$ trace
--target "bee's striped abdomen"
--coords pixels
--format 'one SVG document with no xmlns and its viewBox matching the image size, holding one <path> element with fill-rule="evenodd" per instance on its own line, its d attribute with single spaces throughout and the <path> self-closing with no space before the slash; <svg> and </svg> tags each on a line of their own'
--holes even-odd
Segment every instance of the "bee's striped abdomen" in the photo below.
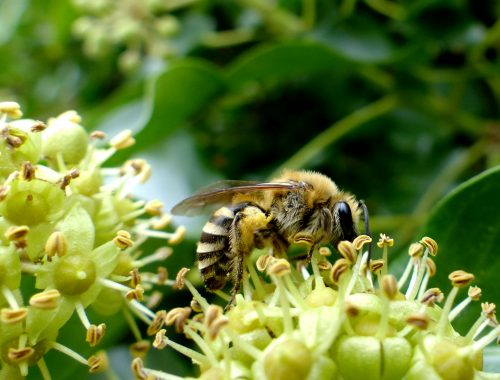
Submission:
<svg viewBox="0 0 500 380">
<path fill-rule="evenodd" d="M 210 220 L 204 225 L 203 230 L 197 249 L 197 263 L 206 287 L 208 290 L 213 291 L 220 289 L 225 285 L 230 268 L 230 242 L 229 237 L 231 226 L 235 217 L 234 209 L 230 207 L 222 207 L 214 213 Z"/>
</svg>

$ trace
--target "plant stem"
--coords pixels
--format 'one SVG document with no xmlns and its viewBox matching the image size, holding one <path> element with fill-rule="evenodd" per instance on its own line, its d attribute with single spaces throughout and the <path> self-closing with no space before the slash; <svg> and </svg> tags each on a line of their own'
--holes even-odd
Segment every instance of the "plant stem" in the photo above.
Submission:
<svg viewBox="0 0 500 380">
<path fill-rule="evenodd" d="M 348 133 L 363 125 L 367 122 L 391 111 L 397 106 L 398 102 L 395 96 L 389 95 L 355 111 L 349 115 L 331 125 L 328 129 L 321 133 L 311 140 L 280 166 L 277 171 L 273 174 L 273 177 L 277 176 L 284 168 L 291 169 L 296 169 L 304 167 L 318 154 L 328 146 L 332 144 Z"/>
</svg>

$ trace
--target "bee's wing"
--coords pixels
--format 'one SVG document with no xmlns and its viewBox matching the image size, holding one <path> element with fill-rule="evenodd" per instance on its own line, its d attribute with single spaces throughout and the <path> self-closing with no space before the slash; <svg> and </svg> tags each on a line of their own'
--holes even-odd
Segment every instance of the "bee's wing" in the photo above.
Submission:
<svg viewBox="0 0 500 380">
<path fill-rule="evenodd" d="M 304 187 L 303 183 L 291 181 L 285 182 L 271 182 L 265 183 L 259 182 L 245 181 L 223 180 L 203 188 L 192 196 L 183 200 L 172 208 L 171 212 L 175 215 L 180 215 L 193 216 L 208 213 L 214 210 L 217 206 L 221 206 L 225 204 L 230 204 L 232 199 L 235 194 L 240 194 L 265 191 L 268 190 L 297 190 Z"/>
</svg>

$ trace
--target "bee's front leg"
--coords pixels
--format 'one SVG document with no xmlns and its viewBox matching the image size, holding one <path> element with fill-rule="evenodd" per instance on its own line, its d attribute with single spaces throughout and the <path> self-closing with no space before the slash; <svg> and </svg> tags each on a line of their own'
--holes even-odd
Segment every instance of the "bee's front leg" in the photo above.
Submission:
<svg viewBox="0 0 500 380">
<path fill-rule="evenodd" d="M 289 244 L 281 235 L 277 232 L 275 227 L 270 226 L 265 228 L 257 229 L 254 234 L 254 242 L 255 248 L 262 249 L 266 247 L 272 247 L 274 255 L 283 256 L 286 252 L 288 248 Z"/>
</svg>

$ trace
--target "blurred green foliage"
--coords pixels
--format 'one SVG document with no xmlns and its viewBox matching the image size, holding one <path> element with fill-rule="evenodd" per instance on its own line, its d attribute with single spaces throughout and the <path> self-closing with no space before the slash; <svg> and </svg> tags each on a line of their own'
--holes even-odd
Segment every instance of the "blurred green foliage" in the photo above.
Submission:
<svg viewBox="0 0 500 380">
<path fill-rule="evenodd" d="M 434 0 L 341 0 L 194 0 L 58 1 L 0 0 L 0 99 L 20 101 L 25 113 L 43 118 L 70 109 L 78 109 L 88 129 L 101 129 L 111 134 L 128 127 L 135 131 L 137 146 L 114 158 L 114 163 L 131 155 L 149 157 L 154 167 L 153 185 L 140 196 L 161 198 L 169 207 L 199 187 L 217 178 L 266 179 L 284 167 L 314 169 L 330 176 L 344 189 L 352 192 L 368 203 L 374 235 L 384 231 L 395 238 L 397 247 L 405 247 L 424 223 L 436 202 L 458 183 L 500 163 L 500 3 L 496 1 Z M 191 240 L 180 247 L 179 262 L 171 263 L 174 269 L 192 261 L 196 227 L 190 231 Z M 479 215 L 471 212 L 479 231 L 485 231 Z M 467 209 L 457 215 L 449 214 L 448 218 L 469 219 Z M 441 225 L 434 225 L 429 230 L 437 233 Z M 493 205 L 492 214 L 498 215 L 498 204 Z M 444 267 L 448 259 L 444 256 L 439 266 Z M 468 239 L 465 232 L 455 238 Z"/>
</svg>

